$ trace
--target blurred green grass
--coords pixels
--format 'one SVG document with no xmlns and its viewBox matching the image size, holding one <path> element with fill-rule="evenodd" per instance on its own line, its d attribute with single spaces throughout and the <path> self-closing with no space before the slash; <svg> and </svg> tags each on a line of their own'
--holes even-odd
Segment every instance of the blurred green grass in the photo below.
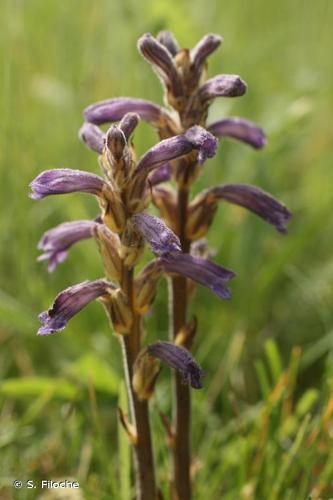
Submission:
<svg viewBox="0 0 333 500">
<path fill-rule="evenodd" d="M 36 262 L 36 244 L 44 231 L 62 221 L 96 216 L 94 200 L 79 194 L 34 202 L 27 197 L 29 182 L 43 169 L 63 166 L 97 171 L 96 157 L 81 144 L 76 136 L 82 120 L 82 109 L 91 102 L 114 96 L 133 95 L 162 103 L 159 83 L 136 51 L 136 39 L 144 32 L 170 28 L 183 46 L 191 46 L 206 32 L 218 32 L 226 38 L 222 47 L 210 60 L 209 75 L 221 72 L 240 74 L 248 83 L 248 94 L 240 100 L 217 100 L 211 111 L 211 119 L 233 115 L 243 116 L 262 124 L 270 140 L 264 152 L 254 152 L 245 146 L 225 141 L 220 145 L 217 157 L 208 164 L 196 188 L 227 181 L 256 183 L 286 202 L 294 214 L 288 237 L 282 237 L 260 221 L 231 206 L 221 207 L 210 234 L 210 243 L 217 251 L 216 260 L 237 272 L 231 303 L 222 303 L 201 288 L 196 294 L 193 308 L 200 320 L 196 354 L 207 374 L 204 392 L 193 394 L 195 412 L 193 444 L 197 458 L 196 498 L 267 498 L 276 479 L 275 498 L 305 498 L 309 493 L 333 495 L 332 423 L 329 404 L 332 385 L 333 316 L 332 311 L 333 245 L 332 144 L 333 68 L 331 30 L 333 7 L 331 0 L 267 2 L 260 0 L 230 2 L 180 1 L 86 1 L 1 0 L 2 26 L 0 37 L 0 166 L 1 269 L 0 282 L 0 358 L 1 396 L 0 463 L 4 498 L 16 498 L 8 484 L 8 477 L 30 478 L 79 477 L 87 497 L 110 498 L 128 495 L 126 474 L 118 468 L 116 408 L 121 371 L 119 347 L 98 304 L 93 304 L 71 322 L 65 333 L 44 339 L 35 337 L 37 312 L 47 308 L 58 291 L 71 284 L 100 276 L 101 266 L 92 241 L 78 245 L 54 275 L 48 276 L 44 267 Z M 154 315 L 147 320 L 149 339 L 167 337 L 165 284 L 158 294 Z M 168 482 L 167 457 L 162 428 L 154 411 L 159 478 L 165 491 Z M 282 378 L 282 394 L 274 397 L 274 388 L 291 361 L 295 346 L 301 347 L 297 380 L 291 388 Z M 154 406 L 170 411 L 169 378 L 163 374 Z M 134 139 L 140 154 L 156 140 L 154 133 L 142 123 Z M 120 440 L 122 463 L 128 468 L 126 445 Z M 273 360 L 270 345 L 275 345 L 279 362 Z M 17 498 L 33 498 L 23 489 Z M 304 399 L 303 410 L 296 410 Z"/>
</svg>

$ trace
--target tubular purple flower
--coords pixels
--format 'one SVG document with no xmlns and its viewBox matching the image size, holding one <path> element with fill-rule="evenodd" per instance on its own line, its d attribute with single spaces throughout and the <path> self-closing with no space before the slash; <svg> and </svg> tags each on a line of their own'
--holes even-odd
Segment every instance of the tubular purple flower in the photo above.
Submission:
<svg viewBox="0 0 333 500">
<path fill-rule="evenodd" d="M 47 311 L 42 312 L 39 316 L 42 325 L 38 331 L 38 335 L 48 335 L 64 329 L 71 318 L 81 310 L 89 303 L 97 298 L 107 294 L 112 285 L 104 280 L 98 280 L 94 281 L 86 281 L 67 288 L 58 294 L 51 308 Z"/>
<path fill-rule="evenodd" d="M 224 284 L 235 276 L 234 272 L 205 259 L 187 254 L 176 254 L 161 258 L 160 257 L 159 262 L 165 272 L 178 274 L 197 282 L 208 288 L 220 298 L 223 299 L 229 299 L 231 296 L 230 290 Z"/>
<path fill-rule="evenodd" d="M 229 184 L 212 188 L 206 191 L 207 195 L 213 200 L 224 200 L 229 202 L 246 208 L 257 215 L 276 228 L 279 232 L 284 234 L 287 232 L 286 225 L 290 220 L 292 215 L 288 209 L 281 202 L 277 200 L 268 193 L 254 186 L 242 184 Z"/>
<path fill-rule="evenodd" d="M 206 61 L 207 57 L 217 49 L 222 43 L 223 39 L 220 35 L 212 34 L 208 34 L 203 37 L 191 51 L 191 58 L 193 67 L 198 73 L 202 68 Z"/>
<path fill-rule="evenodd" d="M 79 138 L 86 144 L 88 148 L 100 154 L 102 153 L 104 147 L 105 141 L 105 135 L 100 128 L 93 124 L 85 122 L 79 131 Z"/>
<path fill-rule="evenodd" d="M 150 355 L 163 361 L 180 373 L 185 384 L 190 384 L 192 388 L 197 389 L 202 388 L 202 379 L 204 375 L 203 371 L 191 354 L 184 348 L 168 342 L 160 341 L 147 346 L 147 350 Z"/>
<path fill-rule="evenodd" d="M 183 134 L 162 141 L 154 146 L 139 160 L 135 173 L 138 174 L 145 171 L 147 175 L 154 169 L 161 164 L 183 156 L 195 150 L 198 150 L 198 160 L 201 164 L 206 158 L 214 157 L 217 145 L 217 141 L 215 137 L 200 126 L 193 126 Z"/>
<path fill-rule="evenodd" d="M 179 49 L 179 45 L 178 45 L 177 41 L 171 32 L 167 31 L 162 31 L 158 33 L 157 38 L 158 42 L 162 44 L 163 46 L 167 48 L 167 49 L 173 57 L 174 56 L 178 53 Z"/>
<path fill-rule="evenodd" d="M 149 183 L 151 186 L 155 186 L 164 182 L 166 182 L 170 180 L 172 173 L 172 169 L 170 164 L 166 162 L 166 164 L 161 166 L 154 171 L 153 172 L 150 176 L 149 179 Z"/>
<path fill-rule="evenodd" d="M 176 125 L 172 117 L 161 107 L 149 101 L 136 98 L 120 97 L 95 103 L 87 107 L 84 112 L 84 116 L 87 121 L 98 125 L 110 122 L 115 122 L 120 120 L 129 112 L 136 113 L 140 118 L 156 128 L 167 126 L 173 131 L 176 129 Z"/>
<path fill-rule="evenodd" d="M 38 200 L 50 195 L 63 194 L 75 192 L 82 192 L 100 195 L 105 184 L 102 178 L 96 175 L 83 171 L 64 168 L 65 169 L 54 169 L 45 171 L 40 174 L 30 183 L 31 191 L 30 198 Z"/>
<path fill-rule="evenodd" d="M 127 141 L 131 135 L 134 131 L 138 124 L 140 119 L 139 115 L 136 113 L 129 112 L 124 115 L 119 124 L 120 129 L 122 130 L 125 136 Z"/>
<path fill-rule="evenodd" d="M 170 253 L 181 252 L 180 240 L 166 224 L 159 218 L 146 213 L 142 213 L 133 216 L 131 220 L 133 221 L 135 228 L 139 231 L 149 244 L 154 253 L 161 256 L 168 256 Z"/>
<path fill-rule="evenodd" d="M 217 97 L 236 97 L 244 95 L 246 91 L 247 87 L 245 82 L 237 75 L 218 75 L 206 81 L 198 90 L 198 96 L 201 101 L 205 102 Z"/>
<path fill-rule="evenodd" d="M 152 36 L 151 34 L 147 33 L 138 39 L 138 48 L 143 57 L 152 64 L 166 86 L 172 93 L 176 97 L 182 96 L 183 90 L 181 79 L 176 66 L 168 49 Z"/>
<path fill-rule="evenodd" d="M 78 220 L 80 221 L 68 222 L 59 225 L 46 232 L 38 243 L 38 249 L 42 250 L 44 253 L 38 257 L 38 261 L 48 260 L 48 271 L 52 273 L 57 266 L 67 258 L 69 248 L 74 244 L 84 239 L 87 239 L 93 236 L 93 232 L 97 222 L 88 220 Z"/>
<path fill-rule="evenodd" d="M 239 140 L 250 145 L 256 149 L 260 149 L 266 145 L 267 141 L 265 134 L 262 128 L 261 128 L 252 122 L 241 118 L 234 117 L 218 121 L 211 124 L 207 128 L 213 135 L 219 138 L 228 137 Z"/>
</svg>

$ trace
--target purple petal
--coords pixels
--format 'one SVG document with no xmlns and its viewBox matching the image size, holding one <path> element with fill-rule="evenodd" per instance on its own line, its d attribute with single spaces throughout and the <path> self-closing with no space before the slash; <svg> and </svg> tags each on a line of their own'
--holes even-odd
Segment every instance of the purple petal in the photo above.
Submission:
<svg viewBox="0 0 333 500">
<path fill-rule="evenodd" d="M 200 71 L 205 63 L 208 56 L 212 53 L 219 47 L 223 40 L 221 36 L 214 34 L 206 34 L 191 51 L 191 57 L 193 69 L 194 67 L 196 71 Z"/>
<path fill-rule="evenodd" d="M 201 368 L 191 354 L 184 348 L 168 342 L 160 341 L 147 346 L 148 353 L 153 356 L 163 361 L 180 373 L 185 383 L 190 384 L 192 388 L 197 389 L 202 388 L 202 379 L 204 374 Z"/>
<path fill-rule="evenodd" d="M 187 79 L 187 86 L 189 90 L 195 90 L 197 87 L 202 77 L 203 72 L 206 66 L 206 61 L 209 55 L 217 49 L 221 43 L 223 39 L 218 35 L 212 34 L 208 34 L 201 39 L 198 43 L 190 52 L 190 57 L 191 63 L 189 76 Z"/>
<path fill-rule="evenodd" d="M 198 160 L 201 164 L 207 157 L 212 157 L 216 153 L 217 141 L 215 137 L 200 126 L 193 126 L 184 134 L 180 135 L 161 141 L 150 149 L 139 161 L 135 172 L 138 174 L 145 170 L 147 174 L 152 170 L 161 164 L 183 156 L 195 150 L 198 150 Z"/>
<path fill-rule="evenodd" d="M 127 141 L 134 131 L 138 124 L 140 119 L 139 115 L 137 113 L 129 112 L 124 115 L 119 124 L 120 129 L 122 130 L 125 136 Z"/>
<path fill-rule="evenodd" d="M 95 125 L 90 123 L 85 122 L 79 131 L 79 137 L 87 146 L 87 147 L 100 154 L 103 152 L 105 141 L 105 136 L 101 129 Z"/>
<path fill-rule="evenodd" d="M 176 66 L 168 49 L 152 36 L 151 34 L 147 33 L 142 36 L 138 41 L 138 48 L 143 57 L 154 66 L 162 80 L 175 97 L 180 97 L 183 93 L 182 83 Z"/>
<path fill-rule="evenodd" d="M 236 139 L 246 143 L 257 149 L 261 149 L 267 142 L 265 134 L 263 130 L 252 122 L 244 119 L 235 117 L 221 120 L 213 123 L 207 128 L 215 137 L 228 137 Z"/>
<path fill-rule="evenodd" d="M 143 236 L 150 245 L 153 252 L 158 255 L 165 256 L 175 252 L 181 252 L 180 240 L 166 224 L 159 218 L 146 213 L 142 213 L 132 217 L 132 220 L 136 228 Z"/>
<path fill-rule="evenodd" d="M 41 199 L 49 195 L 62 194 L 76 192 L 84 192 L 99 195 L 103 189 L 104 183 L 103 179 L 96 175 L 84 171 L 68 169 L 53 169 L 42 172 L 34 179 L 30 185 L 32 191 L 30 195 L 31 199 Z"/>
<path fill-rule="evenodd" d="M 291 213 L 284 205 L 273 197 L 268 193 L 254 186 L 242 184 L 230 184 L 213 188 L 206 191 L 207 195 L 218 200 L 224 200 L 243 207 L 246 208 L 274 226 L 280 233 L 286 233 L 286 224 L 291 220 Z"/>
<path fill-rule="evenodd" d="M 164 182 L 166 182 L 170 180 L 172 173 L 172 169 L 170 164 L 166 162 L 166 164 L 161 166 L 154 171 L 153 172 L 150 176 L 149 179 L 149 183 L 151 186 L 155 186 Z"/>
<path fill-rule="evenodd" d="M 132 112 L 137 114 L 143 120 L 157 128 L 167 125 L 174 129 L 175 125 L 171 116 L 159 106 L 151 102 L 141 99 L 124 97 L 120 97 L 95 103 L 85 109 L 84 114 L 86 120 L 95 124 L 101 124 L 118 121 L 122 119 L 126 113 Z"/>
<path fill-rule="evenodd" d="M 57 265 L 65 260 L 67 256 L 67 250 L 74 244 L 84 239 L 92 237 L 94 228 L 97 223 L 93 221 L 85 220 L 79 220 L 81 221 L 68 222 L 61 224 L 46 232 L 38 243 L 38 249 L 42 250 L 43 254 L 38 257 L 38 261 L 48 260 L 48 271 L 51 272 L 57 267 Z"/>
<path fill-rule="evenodd" d="M 171 32 L 167 31 L 160 31 L 157 36 L 157 40 L 165 47 L 166 47 L 172 56 L 174 56 L 178 53 L 179 49 L 179 46 L 175 38 Z"/>
<path fill-rule="evenodd" d="M 59 293 L 50 309 L 41 313 L 39 319 L 42 325 L 38 331 L 38 335 L 47 335 L 62 330 L 66 327 L 68 321 L 89 303 L 99 297 L 108 293 L 108 289 L 110 288 L 110 284 L 103 280 L 97 280 L 95 281 L 86 281 L 70 287 Z"/>
<path fill-rule="evenodd" d="M 204 102 L 217 97 L 235 97 L 242 96 L 246 91 L 247 86 L 245 82 L 237 75 L 218 75 L 207 81 L 198 89 L 198 95 L 201 101 Z"/>
<path fill-rule="evenodd" d="M 184 276 L 205 286 L 215 293 L 219 297 L 222 299 L 229 299 L 231 295 L 229 289 L 225 287 L 225 283 L 235 276 L 234 272 L 205 259 L 199 257 L 195 257 L 188 254 L 176 254 L 161 258 L 158 260 L 166 273 L 175 273 Z"/>
</svg>

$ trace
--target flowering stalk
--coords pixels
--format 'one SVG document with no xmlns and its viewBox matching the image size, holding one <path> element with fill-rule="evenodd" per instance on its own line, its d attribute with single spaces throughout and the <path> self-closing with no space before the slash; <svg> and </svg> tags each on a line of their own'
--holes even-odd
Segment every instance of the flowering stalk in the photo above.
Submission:
<svg viewBox="0 0 333 500">
<path fill-rule="evenodd" d="M 246 91 L 246 83 L 237 75 L 219 75 L 206 80 L 207 58 L 221 45 L 222 37 L 213 34 L 205 35 L 193 49 L 180 49 L 177 42 L 170 32 L 161 32 L 156 39 L 149 34 L 143 35 L 138 42 L 139 51 L 153 67 L 163 85 L 165 103 L 173 112 L 143 99 L 121 98 L 110 99 L 89 106 L 85 111 L 85 119 L 91 124 L 84 127 L 120 120 L 129 111 L 135 112 L 158 131 L 159 137 L 164 140 L 156 147 L 160 152 L 156 170 L 149 177 L 154 202 L 168 226 L 178 235 L 183 255 L 161 256 L 153 266 L 155 274 L 161 267 L 165 272 L 172 273 L 170 291 L 170 341 L 190 350 L 195 330 L 188 321 L 188 309 L 190 293 L 193 287 L 188 278 L 203 284 L 212 290 L 218 297 L 225 299 L 231 297 L 225 283 L 234 273 L 217 271 L 214 264 L 208 261 L 206 248 L 200 257 L 191 255 L 199 250 L 193 243 L 205 236 L 212 223 L 220 201 L 225 201 L 244 207 L 274 226 L 279 232 L 284 233 L 291 214 L 285 206 L 269 194 L 254 186 L 231 184 L 208 188 L 192 200 L 191 187 L 200 173 L 204 161 L 214 155 L 218 138 L 229 138 L 239 140 L 259 150 L 267 143 L 265 135 L 260 127 L 247 120 L 235 117 L 223 119 L 211 124 L 206 124 L 209 107 L 216 97 L 241 97 Z M 189 386 L 183 384 L 183 377 L 177 372 L 175 376 L 174 395 L 174 421 L 172 449 L 173 463 L 173 497 L 178 500 L 189 500 L 191 496 L 191 478 L 190 423 L 191 419 Z M 137 168 L 138 178 L 156 153 L 153 147 L 141 160 Z M 91 141 L 93 149 L 97 150 L 101 141 L 93 127 Z M 158 184 L 172 179 L 176 185 L 176 190 L 162 187 Z M 177 138 L 180 133 L 183 138 L 182 148 L 187 153 L 180 157 L 176 152 L 180 144 Z M 175 149 L 175 155 L 165 155 L 164 143 Z M 144 272 L 153 274 L 152 266 Z M 199 143 L 200 147 L 191 148 L 191 144 Z M 197 259 L 202 263 L 202 273 L 199 264 Z M 154 242 L 151 249 L 157 250 Z"/>
<path fill-rule="evenodd" d="M 40 199 L 51 195 L 81 192 L 96 195 L 102 214 L 93 221 L 86 220 L 64 223 L 46 232 L 38 244 L 42 253 L 38 260 L 47 260 L 50 272 L 66 259 L 69 249 L 78 242 L 92 237 L 96 240 L 103 262 L 106 279 L 86 281 L 70 287 L 60 293 L 49 310 L 40 314 L 39 318 L 42 324 L 37 334 L 44 336 L 64 329 L 71 318 L 95 298 L 103 304 L 112 326 L 120 341 L 123 353 L 125 375 L 128 392 L 131 422 L 120 412 L 121 420 L 133 446 L 138 500 L 157 499 L 152 441 L 150 428 L 148 402 L 152 394 L 159 371 L 159 359 L 166 361 L 173 368 L 179 371 L 183 380 L 194 388 L 201 388 L 201 370 L 188 352 L 179 346 L 160 343 L 156 347 L 142 348 L 143 328 L 143 318 L 153 303 L 158 282 L 162 275 L 184 275 L 210 288 L 212 272 L 216 277 L 213 291 L 222 297 L 228 293 L 225 283 L 233 277 L 232 272 L 199 258 L 182 255 L 179 237 L 161 220 L 144 212 L 151 200 L 151 176 L 155 175 L 154 185 L 159 182 L 155 169 L 163 168 L 162 179 L 169 170 L 168 163 L 173 160 L 195 154 L 203 158 L 214 153 L 210 146 L 213 136 L 200 127 L 195 127 L 182 134 L 161 141 L 136 162 L 129 137 L 137 125 L 140 118 L 135 114 L 127 113 L 117 126 L 113 125 L 105 135 L 96 125 L 85 123 L 79 134 L 87 146 L 99 154 L 98 158 L 104 177 L 78 170 L 58 169 L 42 172 L 31 184 L 31 198 Z M 146 240 L 157 257 L 136 276 L 135 267 L 141 257 Z"/>
</svg>

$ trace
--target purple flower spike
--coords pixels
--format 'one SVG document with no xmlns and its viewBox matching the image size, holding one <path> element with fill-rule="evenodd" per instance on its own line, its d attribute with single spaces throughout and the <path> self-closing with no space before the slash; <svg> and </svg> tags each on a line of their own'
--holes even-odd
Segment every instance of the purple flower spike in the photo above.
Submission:
<svg viewBox="0 0 333 500">
<path fill-rule="evenodd" d="M 44 171 L 34 179 L 30 185 L 32 191 L 30 195 L 31 198 L 38 200 L 50 195 L 71 193 L 74 192 L 84 192 L 99 195 L 103 189 L 104 183 L 103 179 L 96 175 L 84 171 L 68 169 L 55 169 Z"/>
<path fill-rule="evenodd" d="M 246 91 L 247 86 L 245 82 L 237 75 L 217 75 L 204 83 L 198 90 L 198 95 L 201 101 L 205 102 L 214 98 L 219 97 L 235 97 L 242 96 Z"/>
<path fill-rule="evenodd" d="M 287 232 L 286 225 L 291 220 L 291 213 L 283 204 L 274 198 L 268 193 L 254 186 L 242 184 L 230 184 L 206 190 L 209 197 L 211 196 L 217 200 L 224 200 L 246 208 L 274 226 L 279 232 L 284 234 Z"/>
<path fill-rule="evenodd" d="M 263 130 L 252 122 L 244 119 L 235 117 L 221 120 L 213 123 L 207 128 L 215 137 L 228 137 L 239 140 L 248 144 L 256 149 L 261 149 L 267 142 L 265 134 Z"/>
<path fill-rule="evenodd" d="M 234 277 L 235 273 L 212 262 L 202 258 L 193 256 L 186 254 L 178 254 L 158 259 L 165 272 L 178 274 L 197 282 L 208 288 L 220 298 L 223 299 L 228 299 L 231 297 L 230 290 L 226 288 L 225 283 Z"/>
<path fill-rule="evenodd" d="M 170 164 L 166 162 L 166 164 L 161 166 L 154 171 L 153 172 L 150 176 L 149 179 L 149 183 L 151 186 L 155 186 L 164 182 L 166 182 L 170 180 L 172 173 L 172 169 Z"/>
<path fill-rule="evenodd" d="M 138 231 L 142 233 L 143 236 L 150 245 L 153 252 L 158 255 L 163 256 L 169 255 L 170 253 L 181 252 L 180 240 L 166 224 L 159 218 L 146 213 L 142 213 L 131 217 L 134 224 Z"/>
<path fill-rule="evenodd" d="M 108 293 L 111 285 L 103 280 L 98 280 L 94 281 L 85 281 L 68 288 L 59 293 L 52 306 L 48 311 L 42 312 L 39 316 L 42 325 L 38 331 L 38 335 L 48 335 L 61 330 L 65 328 L 69 320 L 89 303 L 99 297 Z"/>
<path fill-rule="evenodd" d="M 86 144 L 88 148 L 100 154 L 103 152 L 105 141 L 105 136 L 101 129 L 95 125 L 90 123 L 84 123 L 79 132 L 79 138 Z"/>
<path fill-rule="evenodd" d="M 148 353 L 152 356 L 157 358 L 166 363 L 180 373 L 185 384 L 190 384 L 192 388 L 197 389 L 202 388 L 202 379 L 204 375 L 203 371 L 191 354 L 184 348 L 168 342 L 160 341 L 147 346 Z"/>
<path fill-rule="evenodd" d="M 38 261 L 48 260 L 48 271 L 53 272 L 57 265 L 64 261 L 67 256 L 69 248 L 74 244 L 82 240 L 92 237 L 94 228 L 97 223 L 93 221 L 85 220 L 78 220 L 80 221 L 68 222 L 59 225 L 45 233 L 38 244 L 38 249 L 42 250 L 44 253 L 38 257 Z"/>
<path fill-rule="evenodd" d="M 176 66 L 168 49 L 152 36 L 151 34 L 147 33 L 142 36 L 138 41 L 138 48 L 140 52 L 147 61 L 153 65 L 162 81 L 175 97 L 180 97 L 183 93 L 182 83 Z"/>
<path fill-rule="evenodd" d="M 177 54 L 179 50 L 179 46 L 176 40 L 171 32 L 167 31 L 162 31 L 158 33 L 157 38 L 158 42 L 162 44 L 163 46 L 167 48 L 167 49 L 173 57 Z"/>
<path fill-rule="evenodd" d="M 85 119 L 88 121 L 98 125 L 110 122 L 115 122 L 121 120 L 127 113 L 132 112 L 137 114 L 140 118 L 153 126 L 158 128 L 164 124 L 168 124 L 173 129 L 175 125 L 173 120 L 169 114 L 159 106 L 149 101 L 136 98 L 120 97 L 95 103 L 86 108 L 84 112 Z"/>
<path fill-rule="evenodd" d="M 207 157 L 211 157 L 215 155 L 217 145 L 217 141 L 215 137 L 200 126 L 193 126 L 183 134 L 161 141 L 150 149 L 139 161 L 135 172 L 138 174 L 145 170 L 147 174 L 161 164 L 183 156 L 195 150 L 199 150 L 198 160 L 201 164 Z"/>
</svg>

